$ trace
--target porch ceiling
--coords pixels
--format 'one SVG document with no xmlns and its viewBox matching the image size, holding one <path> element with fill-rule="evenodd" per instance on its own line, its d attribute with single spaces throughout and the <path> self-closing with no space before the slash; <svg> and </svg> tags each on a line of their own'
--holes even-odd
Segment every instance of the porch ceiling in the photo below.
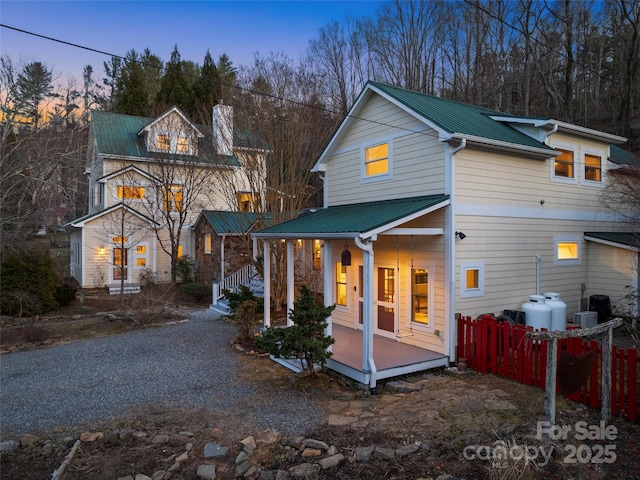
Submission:
<svg viewBox="0 0 640 480">
<path fill-rule="evenodd" d="M 449 204 L 449 196 L 442 194 L 372 202 L 334 206 L 309 212 L 295 219 L 263 230 L 253 235 L 258 238 L 351 238 L 356 236 L 367 238 L 395 227 L 405 222 L 439 209 Z"/>
</svg>

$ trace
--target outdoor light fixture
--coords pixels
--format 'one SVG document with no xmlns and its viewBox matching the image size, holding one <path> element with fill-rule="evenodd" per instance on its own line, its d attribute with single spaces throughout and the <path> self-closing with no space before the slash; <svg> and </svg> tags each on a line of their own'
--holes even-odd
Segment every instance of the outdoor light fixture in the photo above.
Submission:
<svg viewBox="0 0 640 480">
<path fill-rule="evenodd" d="M 345 248 L 342 253 L 341 256 L 341 265 L 344 266 L 350 266 L 351 264 L 351 253 L 348 248 L 348 245 L 345 241 Z"/>
<path fill-rule="evenodd" d="M 466 237 L 466 236 L 463 232 L 459 231 L 456 231 L 455 234 L 455 236 L 459 238 L 460 240 L 464 240 Z"/>
<path fill-rule="evenodd" d="M 104 246 L 100 246 L 98 252 L 100 255 L 104 255 L 106 252 L 106 248 Z"/>
</svg>

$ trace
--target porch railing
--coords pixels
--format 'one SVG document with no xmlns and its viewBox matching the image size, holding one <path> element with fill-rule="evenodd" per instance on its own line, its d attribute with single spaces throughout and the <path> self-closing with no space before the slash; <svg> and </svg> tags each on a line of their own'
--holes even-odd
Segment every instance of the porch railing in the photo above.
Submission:
<svg viewBox="0 0 640 480">
<path fill-rule="evenodd" d="M 219 300 L 224 297 L 224 290 L 234 291 L 242 284 L 246 285 L 251 283 L 256 274 L 256 267 L 252 264 L 248 264 L 224 278 L 221 282 L 213 282 L 212 287 L 212 305 L 217 305 Z"/>
</svg>

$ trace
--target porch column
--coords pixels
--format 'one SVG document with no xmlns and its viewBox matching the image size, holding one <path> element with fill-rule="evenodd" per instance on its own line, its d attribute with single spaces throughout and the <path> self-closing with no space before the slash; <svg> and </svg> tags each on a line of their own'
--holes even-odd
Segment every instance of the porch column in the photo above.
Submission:
<svg viewBox="0 0 640 480">
<path fill-rule="evenodd" d="M 220 252 L 220 282 L 224 281 L 225 275 L 225 240 L 226 236 L 223 234 L 221 237 Z"/>
<path fill-rule="evenodd" d="M 252 260 L 257 260 L 258 249 L 257 246 L 257 238 L 253 237 L 252 240 Z"/>
<path fill-rule="evenodd" d="M 294 262 L 294 241 L 287 239 L 286 242 L 286 260 L 287 282 L 287 327 L 291 326 L 292 322 L 290 318 L 289 313 L 293 308 L 294 297 L 295 293 Z"/>
<path fill-rule="evenodd" d="M 363 252 L 363 342 L 362 361 L 363 371 L 370 373 L 370 383 L 369 385 L 372 390 L 376 388 L 376 377 L 377 371 L 373 355 L 373 338 L 374 298 L 373 278 L 374 272 L 374 254 L 371 240 L 362 241 L 359 237 L 355 237 L 355 243 Z"/>
<path fill-rule="evenodd" d="M 332 242 L 324 240 L 323 265 L 324 270 L 323 281 L 324 306 L 330 306 L 334 304 L 334 293 L 333 288 L 334 282 L 333 271 L 332 248 Z M 325 330 L 325 335 L 330 336 L 332 335 L 332 316 L 327 317 L 327 326 Z M 332 346 L 329 346 L 328 350 L 332 351 Z"/>
<path fill-rule="evenodd" d="M 263 242 L 264 262 L 263 266 L 264 274 L 264 318 L 263 325 L 265 328 L 270 327 L 270 313 L 271 307 L 270 303 L 271 289 L 271 257 L 270 240 L 266 238 Z"/>
</svg>

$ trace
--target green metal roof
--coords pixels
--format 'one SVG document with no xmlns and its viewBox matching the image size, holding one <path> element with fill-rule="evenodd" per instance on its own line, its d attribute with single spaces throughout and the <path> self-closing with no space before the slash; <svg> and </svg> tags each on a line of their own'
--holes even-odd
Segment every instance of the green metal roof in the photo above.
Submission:
<svg viewBox="0 0 640 480">
<path fill-rule="evenodd" d="M 399 221 L 406 217 L 434 207 L 449 200 L 449 195 L 431 195 L 425 196 L 355 204 L 334 206 L 323 209 L 311 210 L 295 219 L 260 231 L 256 235 L 257 237 L 288 236 L 311 236 L 315 235 L 327 237 L 336 236 L 340 237 L 371 232 Z"/>
<path fill-rule="evenodd" d="M 640 232 L 584 232 L 585 237 L 589 237 L 600 240 L 625 246 L 637 249 L 640 248 Z"/>
<path fill-rule="evenodd" d="M 187 155 L 170 154 L 154 152 L 150 153 L 146 147 L 145 139 L 137 134 L 156 119 L 152 118 L 125 115 L 107 112 L 93 111 L 92 116 L 92 126 L 95 136 L 99 154 L 108 155 L 147 158 L 151 157 L 173 159 L 181 161 L 194 161 L 224 166 L 240 166 L 236 156 L 229 156 L 219 155 L 214 151 L 211 136 L 207 135 L 199 139 L 198 151 L 199 155 L 195 157 Z M 256 137 L 248 132 L 234 130 L 234 146 L 238 148 L 254 148 L 267 149 L 268 145 L 263 140 L 256 140 Z M 197 125 L 196 127 L 202 133 L 208 132 L 211 127 Z"/>
<path fill-rule="evenodd" d="M 554 151 L 554 149 L 538 141 L 502 122 L 492 119 L 491 116 L 512 117 L 515 122 L 524 118 L 485 108 L 462 103 L 433 96 L 381 83 L 370 81 L 370 85 L 380 90 L 417 114 L 431 121 L 444 131 L 453 134 L 458 134 L 471 136 L 529 147 Z"/>
<path fill-rule="evenodd" d="M 636 166 L 640 166 L 640 157 L 630 152 L 619 146 L 615 145 L 610 145 L 610 153 L 609 160 L 617 164 L 622 165 Z"/>
<path fill-rule="evenodd" d="M 218 234 L 244 234 L 248 232 L 256 221 L 256 214 L 252 212 L 210 211 L 212 210 L 205 210 L 201 213 Z"/>
</svg>

